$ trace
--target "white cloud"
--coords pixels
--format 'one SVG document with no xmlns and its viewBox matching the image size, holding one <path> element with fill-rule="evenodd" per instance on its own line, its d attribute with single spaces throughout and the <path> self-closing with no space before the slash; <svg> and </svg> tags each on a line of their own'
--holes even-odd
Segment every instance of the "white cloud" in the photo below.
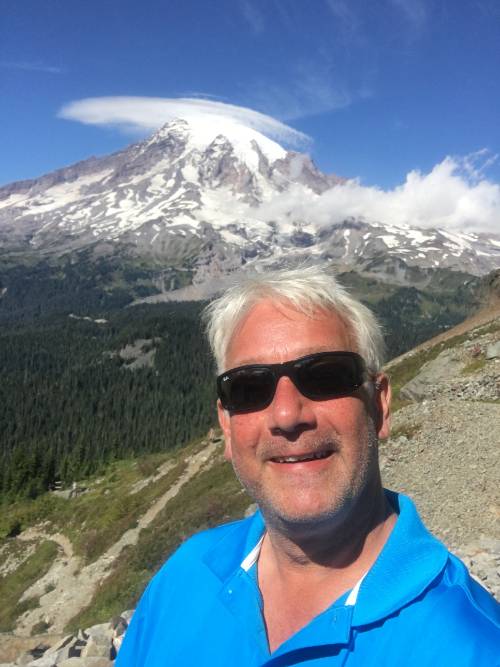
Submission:
<svg viewBox="0 0 500 667">
<path fill-rule="evenodd" d="M 339 35 L 348 43 L 358 42 L 363 40 L 360 20 L 351 3 L 346 2 L 346 0 L 327 0 L 327 6 L 333 15 L 339 29 Z"/>
<path fill-rule="evenodd" d="M 202 116 L 220 119 L 227 119 L 253 129 L 284 144 L 294 146 L 302 146 L 310 143 L 310 137 L 275 119 L 252 109 L 207 99 L 185 98 L 172 98 L 124 97 L 103 97 L 82 99 L 64 105 L 58 113 L 59 117 L 93 125 L 114 127 L 127 133 L 143 134 L 154 131 L 166 123 L 177 118 L 188 120 L 197 119 Z"/>
<path fill-rule="evenodd" d="M 265 25 L 263 15 L 256 5 L 249 0 L 241 0 L 240 5 L 243 16 L 255 34 L 259 34 L 263 32 Z"/>
<path fill-rule="evenodd" d="M 285 85 L 282 81 L 273 82 L 266 80 L 256 81 L 247 88 L 251 104 L 265 109 L 270 115 L 287 120 L 293 120 L 345 108 L 357 100 L 371 95 L 363 88 L 355 89 L 345 84 L 332 66 L 324 63 L 312 62 L 299 62 L 293 68 L 289 80 Z"/>
<path fill-rule="evenodd" d="M 426 174 L 411 170 L 403 184 L 386 191 L 376 187 L 367 187 L 354 180 L 337 186 L 310 200 L 305 198 L 303 190 L 299 188 L 278 197 L 269 204 L 262 207 L 261 216 L 275 217 L 289 213 L 298 219 L 306 219 L 319 226 L 340 222 L 349 217 L 362 218 L 369 222 L 380 222 L 397 225 L 407 224 L 424 228 L 435 227 L 453 230 L 500 233 L 500 185 L 487 180 L 482 174 L 483 167 L 476 164 L 480 154 L 487 161 L 493 160 L 482 151 L 463 158 L 446 158 Z M 471 161 L 475 166 L 471 173 Z"/>
<path fill-rule="evenodd" d="M 1 61 L 0 66 L 5 69 L 10 69 L 28 71 L 40 72 L 54 74 L 59 74 L 64 73 L 64 69 L 60 67 L 53 66 L 44 64 L 40 62 L 26 62 L 22 61 L 18 62 L 13 62 Z"/>
<path fill-rule="evenodd" d="M 417 31 L 423 27 L 427 20 L 427 9 L 423 0 L 390 0 L 390 2 L 396 9 L 400 10 L 410 26 Z"/>
</svg>

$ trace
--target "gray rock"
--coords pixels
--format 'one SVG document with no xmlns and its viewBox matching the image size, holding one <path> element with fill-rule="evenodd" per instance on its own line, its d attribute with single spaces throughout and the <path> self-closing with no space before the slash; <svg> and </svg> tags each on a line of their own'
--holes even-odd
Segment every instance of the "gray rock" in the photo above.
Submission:
<svg viewBox="0 0 500 667">
<path fill-rule="evenodd" d="M 500 356 L 500 341 L 496 341 L 498 342 L 491 344 L 487 346 L 485 355 L 486 359 L 490 359 L 499 358 Z"/>
<path fill-rule="evenodd" d="M 83 658 L 70 658 L 59 663 L 57 667 L 111 667 L 112 661 L 106 658 L 100 657 L 87 657 Z"/>
<path fill-rule="evenodd" d="M 111 658 L 114 659 L 118 653 L 125 637 L 125 633 L 123 635 L 116 637 L 112 640 L 112 645 Z"/>
<path fill-rule="evenodd" d="M 459 359 L 454 349 L 443 351 L 433 360 L 425 364 L 417 375 L 401 388 L 400 395 L 401 397 L 415 401 L 419 401 L 429 396 L 429 387 L 433 385 L 448 381 L 452 378 L 459 374 L 466 364 L 464 360 Z"/>
<path fill-rule="evenodd" d="M 53 667 L 57 664 L 56 661 L 55 655 L 50 656 L 43 656 L 39 658 L 28 663 L 29 667 Z"/>
<path fill-rule="evenodd" d="M 130 621 L 133 615 L 135 610 L 126 610 L 120 614 L 121 618 L 122 618 L 128 623 L 130 623 Z"/>
<path fill-rule="evenodd" d="M 90 638 L 104 637 L 111 641 L 113 629 L 110 623 L 103 623 L 101 624 L 97 624 L 86 629 L 85 632 Z"/>
<path fill-rule="evenodd" d="M 127 630 L 128 624 L 126 620 L 123 617 L 119 616 L 113 618 L 111 622 L 111 627 L 114 629 L 112 634 L 113 638 L 120 636 Z"/>
<path fill-rule="evenodd" d="M 87 640 L 83 641 L 79 639 L 75 639 L 77 640 L 69 645 L 69 649 L 68 651 L 67 658 L 80 657 L 82 650 L 86 645 L 86 641 Z"/>
<path fill-rule="evenodd" d="M 110 659 L 111 656 L 112 644 L 111 638 L 99 636 L 95 637 L 90 637 L 86 645 L 82 648 L 81 655 L 82 658 L 87 657 L 101 657 Z"/>
<path fill-rule="evenodd" d="M 67 635 L 53 646 L 48 649 L 45 653 L 45 655 L 52 655 L 58 653 L 62 649 L 66 647 L 75 639 L 75 635 Z"/>
</svg>

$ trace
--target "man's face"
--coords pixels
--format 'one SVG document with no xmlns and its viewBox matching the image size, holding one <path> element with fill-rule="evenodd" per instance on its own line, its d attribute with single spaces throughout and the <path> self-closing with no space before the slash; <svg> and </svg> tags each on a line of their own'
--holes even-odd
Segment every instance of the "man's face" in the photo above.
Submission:
<svg viewBox="0 0 500 667">
<path fill-rule="evenodd" d="M 287 523 L 306 523 L 335 519 L 344 522 L 361 498 L 380 491 L 377 449 L 377 436 L 383 437 L 388 435 L 389 389 L 385 375 L 379 377 L 381 388 L 377 390 L 368 383 L 351 395 L 327 400 L 312 400 L 303 396 L 288 377 L 280 377 L 272 404 L 262 410 L 242 413 L 228 413 L 219 405 L 219 420 L 224 433 L 226 445 L 225 455 L 232 463 L 239 479 L 261 508 L 268 521 L 276 520 Z M 226 359 L 226 369 L 253 363 L 280 363 L 321 351 L 356 351 L 346 326 L 335 314 L 318 311 L 314 317 L 309 317 L 287 306 L 264 300 L 256 305 L 243 320 L 231 340 Z"/>
</svg>

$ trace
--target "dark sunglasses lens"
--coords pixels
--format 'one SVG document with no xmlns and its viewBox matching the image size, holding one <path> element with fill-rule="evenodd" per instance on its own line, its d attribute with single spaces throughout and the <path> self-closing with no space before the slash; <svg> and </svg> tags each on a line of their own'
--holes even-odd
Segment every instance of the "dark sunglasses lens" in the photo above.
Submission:
<svg viewBox="0 0 500 667">
<path fill-rule="evenodd" d="M 221 400 L 223 404 L 227 409 L 239 411 L 254 410 L 263 408 L 271 402 L 274 392 L 274 388 L 275 382 L 273 374 L 267 369 L 263 368 L 248 368 L 234 371 L 222 378 L 221 385 Z"/>
<path fill-rule="evenodd" d="M 351 393 L 363 383 L 363 368 L 361 363 L 354 357 L 346 355 L 325 356 L 321 355 L 317 358 L 309 360 L 297 369 L 297 377 L 300 389 L 306 396 L 316 399 L 339 396 Z"/>
</svg>

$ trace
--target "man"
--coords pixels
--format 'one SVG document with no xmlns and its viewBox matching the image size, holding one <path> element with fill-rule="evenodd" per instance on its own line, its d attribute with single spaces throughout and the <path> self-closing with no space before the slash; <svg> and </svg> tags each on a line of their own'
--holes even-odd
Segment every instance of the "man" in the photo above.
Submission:
<svg viewBox="0 0 500 667">
<path fill-rule="evenodd" d="M 382 342 L 381 331 L 370 311 L 350 297 L 323 268 L 308 268 L 264 274 L 235 286 L 208 307 L 208 334 L 218 365 L 218 415 L 225 439 L 225 453 L 244 487 L 256 501 L 260 510 L 252 517 L 199 534 L 185 543 L 171 558 L 149 585 L 136 611 L 116 666 L 200 665 L 241 667 L 302 665 L 469 666 L 500 664 L 499 605 L 469 576 L 463 564 L 424 528 L 410 499 L 382 489 L 376 443 L 389 433 L 390 384 L 380 367 Z"/>
</svg>

